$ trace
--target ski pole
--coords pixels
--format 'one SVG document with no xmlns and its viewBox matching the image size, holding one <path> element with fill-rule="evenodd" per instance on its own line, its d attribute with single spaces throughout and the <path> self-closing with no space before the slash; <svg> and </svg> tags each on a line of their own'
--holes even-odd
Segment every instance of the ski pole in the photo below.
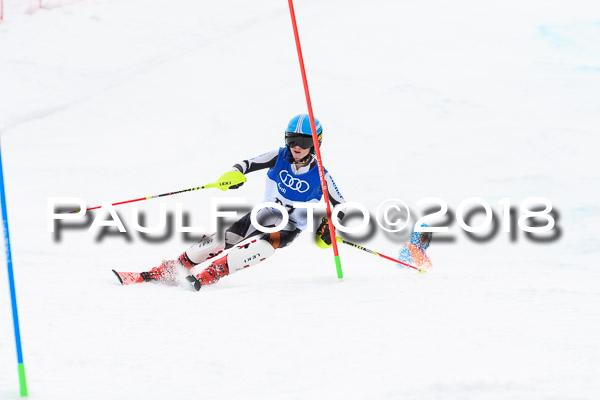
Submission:
<svg viewBox="0 0 600 400">
<path fill-rule="evenodd" d="M 340 237 L 336 237 L 336 241 L 356 248 L 362 250 L 371 254 L 374 254 L 394 262 L 398 263 L 416 270 L 421 273 L 425 272 L 425 269 L 416 267 L 393 258 L 374 251 L 366 248 L 362 246 L 349 242 L 345 240 Z"/>
<path fill-rule="evenodd" d="M 223 191 L 227 190 L 229 187 L 243 183 L 246 181 L 246 177 L 239 171 L 229 171 L 221 176 L 217 181 L 203 186 L 167 193 L 135 199 L 117 202 L 110 205 L 114 206 L 157 198 L 203 189 L 215 187 Z M 102 205 L 85 209 L 87 211 L 101 208 Z M 69 213 L 76 213 L 81 211 L 81 208 L 73 211 Z"/>
</svg>

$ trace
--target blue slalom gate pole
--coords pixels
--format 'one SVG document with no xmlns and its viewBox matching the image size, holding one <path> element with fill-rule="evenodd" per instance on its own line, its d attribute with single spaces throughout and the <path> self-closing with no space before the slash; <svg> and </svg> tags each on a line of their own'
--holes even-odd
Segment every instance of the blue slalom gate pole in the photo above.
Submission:
<svg viewBox="0 0 600 400">
<path fill-rule="evenodd" d="M 9 282 L 12 308 L 14 330 L 16 345 L 18 365 L 18 372 L 20 388 L 20 393 L 21 397 L 27 397 L 28 395 L 23 357 L 22 353 L 20 332 L 15 288 L 10 243 L 6 202 L 4 179 L 2 165 L 1 145 L 0 148 L 0 197 L 2 216 L 4 239 Z"/>
</svg>

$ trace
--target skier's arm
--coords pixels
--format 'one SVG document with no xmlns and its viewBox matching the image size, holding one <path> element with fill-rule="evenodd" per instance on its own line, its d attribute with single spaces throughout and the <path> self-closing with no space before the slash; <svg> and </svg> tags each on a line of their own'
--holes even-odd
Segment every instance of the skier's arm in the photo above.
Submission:
<svg viewBox="0 0 600 400">
<path fill-rule="evenodd" d="M 232 168 L 244 174 L 255 171 L 263 169 L 270 168 L 274 167 L 278 156 L 279 150 L 274 150 L 272 151 L 250 159 L 244 160 L 240 163 L 235 164 Z"/>
<path fill-rule="evenodd" d="M 278 155 L 278 149 L 247 160 L 244 160 L 240 163 L 236 163 L 233 167 L 231 171 L 236 171 L 244 174 L 267 168 L 271 168 L 275 165 Z M 238 184 L 230 186 L 229 189 L 237 189 L 242 186 L 244 182 Z"/>
<path fill-rule="evenodd" d="M 325 176 L 325 180 L 327 185 L 327 190 L 329 195 L 329 199 L 332 209 L 339 204 L 344 203 L 345 201 L 338 189 L 330 174 L 326 172 Z M 344 218 L 345 214 L 342 210 L 338 214 L 338 219 L 340 222 Z"/>
</svg>

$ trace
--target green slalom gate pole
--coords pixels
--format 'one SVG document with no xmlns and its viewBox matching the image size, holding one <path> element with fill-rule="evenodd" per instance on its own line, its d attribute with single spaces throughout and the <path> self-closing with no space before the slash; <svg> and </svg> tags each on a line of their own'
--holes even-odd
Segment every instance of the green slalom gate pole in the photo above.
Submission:
<svg viewBox="0 0 600 400">
<path fill-rule="evenodd" d="M 4 179 L 2 165 L 1 145 L 0 147 L 0 197 L 5 247 L 9 283 L 12 309 L 14 330 L 16 345 L 18 365 L 18 372 L 20 387 L 20 393 L 21 397 L 27 397 L 28 393 L 26 379 L 22 350 L 17 305 L 11 252 L 6 203 Z"/>
<path fill-rule="evenodd" d="M 329 229 L 332 237 L 335 237 L 335 229 L 332 218 L 331 207 L 329 200 L 329 196 L 325 177 L 316 128 L 309 91 L 302 53 L 299 37 L 294 9 L 292 0 L 288 0 L 289 7 L 292 23 L 296 45 L 301 72 L 304 88 L 307 105 L 311 127 L 313 140 L 322 190 L 326 205 Z M 337 274 L 338 279 L 342 280 L 343 276 L 340 258 L 336 241 L 332 241 Z"/>
</svg>

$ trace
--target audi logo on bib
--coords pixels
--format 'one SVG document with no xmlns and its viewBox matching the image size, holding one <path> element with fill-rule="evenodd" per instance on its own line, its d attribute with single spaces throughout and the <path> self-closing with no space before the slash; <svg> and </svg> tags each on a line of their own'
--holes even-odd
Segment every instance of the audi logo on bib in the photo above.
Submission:
<svg viewBox="0 0 600 400">
<path fill-rule="evenodd" d="M 282 170 L 279 174 L 282 184 L 291 189 L 300 193 L 306 192 L 309 188 L 309 184 L 305 181 L 295 177 L 290 174 L 286 170 Z"/>
</svg>

